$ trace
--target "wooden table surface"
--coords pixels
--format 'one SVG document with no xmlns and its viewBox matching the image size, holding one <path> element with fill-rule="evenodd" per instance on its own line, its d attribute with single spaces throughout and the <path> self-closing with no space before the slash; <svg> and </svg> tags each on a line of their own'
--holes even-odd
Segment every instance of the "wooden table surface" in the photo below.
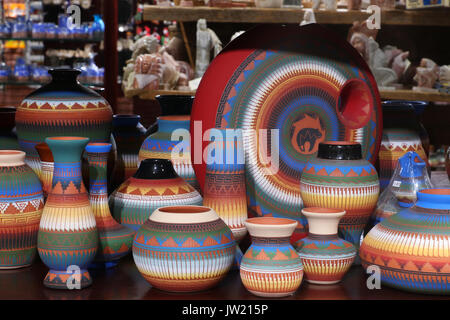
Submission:
<svg viewBox="0 0 450 320">
<path fill-rule="evenodd" d="M 142 277 L 135 266 L 131 254 L 121 261 L 119 265 L 106 271 L 92 272 L 94 281 L 92 286 L 82 290 L 54 290 L 45 288 L 42 283 L 48 269 L 38 260 L 30 267 L 18 270 L 0 271 L 0 300 L 14 299 L 27 300 L 79 300 L 83 299 L 100 300 L 223 300 L 262 300 L 248 292 L 241 283 L 238 271 L 231 271 L 224 280 L 216 287 L 207 291 L 189 294 L 180 294 L 168 293 L 152 288 Z M 294 295 L 282 300 L 380 300 L 443 299 L 449 300 L 450 297 L 421 295 L 397 290 L 383 286 L 378 290 L 369 290 L 366 285 L 366 274 L 360 266 L 354 266 L 346 275 L 343 281 L 339 284 L 322 286 L 309 284 L 304 281 L 299 289 Z"/>
</svg>

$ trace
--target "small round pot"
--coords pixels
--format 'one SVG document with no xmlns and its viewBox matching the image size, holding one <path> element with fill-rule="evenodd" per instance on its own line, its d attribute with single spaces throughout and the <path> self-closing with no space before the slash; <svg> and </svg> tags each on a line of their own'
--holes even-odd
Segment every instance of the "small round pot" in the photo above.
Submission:
<svg viewBox="0 0 450 320">
<path fill-rule="evenodd" d="M 341 218 L 345 215 L 345 211 L 341 210 L 321 208 L 304 208 L 301 213 L 307 218 L 309 227 L 309 233 L 307 237 L 298 241 L 295 246 L 302 260 L 304 266 L 305 278 L 308 282 L 316 284 L 334 284 L 340 282 L 353 263 L 357 252 L 354 246 L 349 242 L 338 237 L 338 225 Z"/>
<path fill-rule="evenodd" d="M 205 290 L 213 287 L 223 279 L 232 266 L 235 254 L 236 244 L 230 229 L 218 216 L 216 212 L 208 207 L 198 206 L 175 206 L 156 209 L 150 216 L 146 223 L 136 233 L 133 244 L 133 258 L 140 273 L 154 287 L 161 290 L 173 292 L 193 292 Z"/>
<path fill-rule="evenodd" d="M 252 238 L 252 243 L 242 258 L 240 269 L 240 277 L 245 288 L 254 295 L 262 297 L 283 297 L 291 295 L 299 288 L 303 278 L 303 266 L 300 257 L 290 243 L 290 238 L 299 222 L 285 218 L 264 217 L 258 217 L 245 220 L 245 224 Z"/>
</svg>

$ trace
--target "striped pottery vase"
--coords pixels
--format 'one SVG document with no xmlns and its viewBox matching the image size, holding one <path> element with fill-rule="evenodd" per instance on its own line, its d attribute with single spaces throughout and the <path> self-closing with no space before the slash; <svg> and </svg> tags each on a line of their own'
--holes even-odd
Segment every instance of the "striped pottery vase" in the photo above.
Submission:
<svg viewBox="0 0 450 320">
<path fill-rule="evenodd" d="M 353 244 L 338 237 L 338 225 L 341 218 L 345 215 L 345 211 L 333 209 L 317 208 L 306 208 L 301 211 L 308 221 L 309 233 L 307 237 L 298 241 L 295 245 L 304 266 L 305 279 L 310 283 L 319 284 L 334 284 L 340 282 L 353 263 L 357 253 Z"/>
<path fill-rule="evenodd" d="M 17 137 L 15 127 L 15 121 L 16 107 L 0 107 L 0 150 L 20 150 L 20 148 Z"/>
<path fill-rule="evenodd" d="M 143 125 L 139 122 L 141 118 L 139 115 L 131 114 L 117 114 L 113 116 L 112 129 L 112 133 L 114 141 L 116 153 L 116 157 L 110 183 L 110 189 L 114 190 L 137 171 L 138 167 L 138 156 L 140 148 L 146 137 L 146 130 Z"/>
<path fill-rule="evenodd" d="M 109 198 L 109 205 L 114 218 L 123 225 L 137 231 L 142 224 L 147 221 L 150 214 L 159 207 L 166 206 L 189 205 L 202 205 L 202 198 L 198 192 L 190 185 L 177 175 L 170 160 L 164 159 L 145 159 L 140 164 L 138 171 L 115 190 Z"/>
<path fill-rule="evenodd" d="M 177 174 L 197 190 L 200 190 L 191 162 L 190 143 L 190 137 L 186 136 L 180 137 L 184 134 L 188 134 L 190 127 L 190 116 L 186 115 L 172 115 L 170 116 L 162 116 L 157 119 L 158 131 L 152 134 L 146 138 L 141 147 L 139 153 L 139 162 L 145 159 L 167 159 L 171 160 Z"/>
<path fill-rule="evenodd" d="M 21 149 L 27 153 L 26 161 L 39 176 L 41 172 L 38 153 L 35 148 L 36 144 L 44 142 L 46 137 L 65 136 L 76 136 L 89 137 L 91 142 L 109 142 L 111 133 L 112 111 L 110 106 L 104 98 L 95 92 L 79 84 L 76 79 L 81 71 L 73 69 L 55 69 L 48 71 L 52 76 L 52 81 L 29 95 L 25 98 L 17 109 L 16 116 L 16 128 Z"/>
<path fill-rule="evenodd" d="M 298 223 L 297 221 L 282 218 L 268 217 L 258 217 L 246 220 L 245 224 L 252 238 L 252 243 L 242 258 L 240 269 L 240 276 L 243 284 L 246 289 L 253 294 L 262 297 L 282 297 L 294 294 L 301 284 L 303 277 L 303 266 L 300 257 L 290 243 L 290 239 Z"/>
<path fill-rule="evenodd" d="M 111 215 L 108 203 L 107 184 L 107 162 L 109 153 L 111 149 L 111 144 L 107 143 L 89 143 L 86 148 L 89 165 L 90 180 L 89 197 L 90 203 L 95 217 L 99 240 L 97 255 L 89 267 L 106 268 L 116 266 L 119 260 L 130 252 L 134 235 L 134 231 L 123 226 L 116 222 Z"/>
<path fill-rule="evenodd" d="M 39 227 L 39 223 L 44 205 L 44 201 L 42 188 L 39 179 L 30 167 L 25 164 L 25 153 L 17 150 L 0 150 L 0 269 L 11 269 L 25 267 L 31 265 L 36 255 L 37 237 Z"/>
<path fill-rule="evenodd" d="M 52 152 L 55 162 L 52 189 L 48 197 L 43 211 L 38 234 L 38 251 L 41 259 L 50 269 L 44 280 L 44 286 L 57 289 L 85 288 L 91 284 L 92 280 L 87 270 L 88 264 L 92 262 L 97 252 L 98 236 L 95 218 L 89 200 L 87 191 L 83 183 L 81 173 L 81 155 L 90 138 L 78 137 L 51 137 L 45 139 Z"/>
<path fill-rule="evenodd" d="M 228 226 L 220 219 L 215 211 L 210 208 L 199 206 L 175 206 L 173 207 L 163 207 L 154 211 L 149 218 L 136 234 L 133 244 L 133 258 L 140 273 L 151 285 L 160 290 L 176 292 L 194 292 L 208 289 L 213 287 L 222 280 L 230 269 L 235 255 L 236 243 Z"/>
<path fill-rule="evenodd" d="M 244 222 L 248 218 L 247 209 L 247 201 L 245 179 L 245 168 L 243 148 L 242 135 L 231 129 L 213 129 L 210 134 L 215 136 L 214 141 L 209 144 L 207 151 L 208 157 L 207 161 L 205 186 L 203 196 L 203 205 L 214 209 L 222 220 L 229 226 L 233 233 L 234 237 L 238 243 L 244 238 L 247 232 Z M 238 245 L 236 251 L 236 266 L 239 266 L 243 254 Z"/>
<path fill-rule="evenodd" d="M 300 184 L 301 194 L 305 207 L 315 207 L 345 210 L 345 216 L 341 218 L 339 225 L 339 235 L 359 248 L 361 236 L 365 227 L 369 220 L 372 213 L 376 206 L 379 194 L 379 184 L 378 175 L 373 165 L 361 157 L 361 145 L 357 143 L 341 141 L 320 143 L 317 157 L 310 159 L 302 174 Z"/>
<path fill-rule="evenodd" d="M 54 166 L 54 161 L 52 153 L 50 149 L 46 143 L 43 142 L 36 145 L 35 148 L 39 155 L 41 172 L 40 178 L 42 185 L 44 194 L 44 198 L 47 199 L 49 193 L 51 192 L 53 176 Z"/>
<path fill-rule="evenodd" d="M 419 136 L 418 133 L 409 129 L 395 128 L 389 129 L 385 128 L 383 131 L 381 146 L 380 147 L 378 160 L 379 166 L 380 184 L 381 190 L 384 190 L 388 185 L 394 173 L 399 158 L 411 151 L 417 153 L 422 160 L 428 163 L 428 161 Z"/>
<path fill-rule="evenodd" d="M 380 267 L 382 284 L 407 291 L 432 294 L 450 295 L 450 189 L 428 189 L 417 192 L 418 199 L 413 207 L 407 208 L 377 224 L 365 237 L 360 248 L 360 257 L 364 268 L 374 265 Z"/>
</svg>

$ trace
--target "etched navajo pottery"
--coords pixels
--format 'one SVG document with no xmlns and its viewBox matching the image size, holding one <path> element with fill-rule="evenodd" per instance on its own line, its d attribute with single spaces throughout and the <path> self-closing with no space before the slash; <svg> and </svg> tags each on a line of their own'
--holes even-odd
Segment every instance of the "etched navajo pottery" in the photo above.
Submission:
<svg viewBox="0 0 450 320">
<path fill-rule="evenodd" d="M 39 179 L 30 167 L 24 163 L 26 153 L 16 150 L 0 150 L 0 269 L 11 269 L 25 267 L 31 265 L 36 255 L 37 237 L 39 227 L 39 223 L 44 205 L 43 191 Z"/>
<path fill-rule="evenodd" d="M 41 260 L 50 269 L 43 282 L 46 287 L 58 289 L 85 288 L 91 284 L 92 280 L 87 268 L 97 254 L 98 236 L 95 218 L 89 200 L 87 191 L 82 181 L 81 156 L 90 138 L 82 137 L 50 137 L 45 139 L 52 152 L 54 159 L 54 171 L 51 191 L 47 198 L 40 223 L 38 238 L 38 250 Z"/>
<path fill-rule="evenodd" d="M 41 172 L 40 179 L 42 184 L 44 195 L 45 200 L 51 191 L 53 177 L 54 165 L 54 161 L 52 153 L 50 149 L 46 143 L 43 142 L 36 145 L 35 148 L 39 155 Z"/>
<path fill-rule="evenodd" d="M 15 127 L 15 121 L 16 107 L 0 107 L 0 150 L 20 150 L 20 148 L 17 137 Z"/>
<path fill-rule="evenodd" d="M 353 244 L 338 237 L 338 228 L 339 220 L 345 215 L 345 211 L 333 209 L 317 208 L 305 208 L 301 211 L 308 221 L 309 233 L 307 237 L 300 240 L 294 245 L 303 263 L 305 278 L 308 282 L 316 284 L 331 284 L 338 283 L 344 276 L 350 268 L 354 260 L 357 253 Z"/>
<path fill-rule="evenodd" d="M 95 217 L 99 240 L 97 254 L 93 262 L 89 267 L 112 267 L 116 265 L 120 259 L 130 252 L 134 235 L 134 231 L 123 226 L 116 222 L 111 215 L 108 203 L 107 184 L 107 162 L 109 153 L 111 149 L 111 144 L 107 143 L 91 143 L 86 146 L 86 150 L 89 164 L 90 181 L 89 196 L 90 203 Z"/>
<path fill-rule="evenodd" d="M 364 268 L 374 265 L 379 267 L 381 271 L 381 281 L 384 285 L 412 292 L 420 293 L 450 295 L 450 189 L 428 189 L 419 191 L 417 195 L 418 199 L 414 206 L 407 208 L 377 224 L 365 237 L 360 248 L 360 257 Z"/>
<path fill-rule="evenodd" d="M 245 224 L 252 238 L 252 243 L 242 258 L 240 269 L 240 276 L 243 284 L 246 289 L 253 294 L 262 297 L 282 297 L 294 294 L 301 284 L 303 277 L 303 266 L 300 257 L 290 243 L 290 238 L 296 227 L 299 222 L 293 220 L 281 218 L 267 217 L 259 217 L 246 220 Z"/>
<path fill-rule="evenodd" d="M 162 116 L 157 119 L 158 127 L 158 131 L 152 134 L 146 138 L 141 147 L 139 153 L 139 161 L 146 159 L 167 159 L 171 160 L 177 174 L 197 190 L 199 190 L 199 186 L 192 166 L 191 159 L 190 142 L 187 136 L 180 140 L 183 134 L 189 134 L 190 124 L 190 116 L 186 115 L 172 115 L 170 116 Z"/>
<path fill-rule="evenodd" d="M 143 125 L 139 122 L 141 118 L 139 115 L 129 114 L 117 114 L 113 116 L 112 129 L 112 133 L 114 141 L 116 153 L 116 157 L 110 183 L 110 189 L 114 190 L 122 183 L 134 174 L 138 168 L 138 156 L 140 148 L 146 136 L 146 130 Z"/>
<path fill-rule="evenodd" d="M 109 199 L 109 203 L 112 214 L 115 219 L 123 225 L 137 231 L 142 224 L 146 221 L 151 213 L 158 208 L 164 206 L 187 205 L 202 205 L 202 198 L 199 193 L 176 173 L 170 160 L 164 159 L 145 159 L 140 164 L 138 171 L 131 177 L 119 186 L 117 190 L 112 193 Z"/>
<path fill-rule="evenodd" d="M 350 242 L 358 249 L 362 233 L 372 213 L 376 206 L 379 194 L 379 186 L 378 175 L 372 164 L 362 158 L 360 144 L 351 142 L 337 141 L 321 143 L 317 156 L 308 162 L 302 174 L 300 188 L 305 207 L 315 207 L 335 209 L 339 209 L 346 212 L 339 222 L 339 233 L 341 237 Z"/>
<path fill-rule="evenodd" d="M 109 142 L 111 133 L 112 111 L 110 106 L 104 98 L 95 92 L 79 84 L 76 80 L 81 71 L 73 69 L 54 69 L 49 71 L 52 76 L 52 81 L 29 95 L 23 100 L 16 113 L 16 127 L 21 149 L 27 153 L 26 161 L 40 177 L 40 169 L 38 153 L 35 149 L 35 145 L 44 141 L 46 137 L 65 136 L 74 136 L 89 137 L 91 142 Z"/>
<path fill-rule="evenodd" d="M 232 266 L 235 253 L 236 243 L 228 226 L 220 219 L 215 211 L 209 208 L 200 206 L 174 206 L 156 209 L 136 234 L 133 244 L 133 258 L 140 273 L 154 287 L 161 290 L 176 292 L 192 292 L 210 289 L 223 279 Z"/>
</svg>

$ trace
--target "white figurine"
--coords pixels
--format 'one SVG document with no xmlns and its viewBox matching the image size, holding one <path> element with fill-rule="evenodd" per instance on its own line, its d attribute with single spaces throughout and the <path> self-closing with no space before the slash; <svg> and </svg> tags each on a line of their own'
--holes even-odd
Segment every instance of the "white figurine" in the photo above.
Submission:
<svg viewBox="0 0 450 320">
<path fill-rule="evenodd" d="M 197 36 L 196 59 L 196 64 L 195 77 L 202 77 L 210 63 L 211 49 L 214 49 L 214 58 L 222 49 L 222 44 L 216 34 L 211 29 L 207 28 L 206 19 L 199 19 L 197 22 Z"/>
<path fill-rule="evenodd" d="M 302 22 L 300 24 L 301 26 L 309 24 L 316 23 L 315 15 L 313 10 L 305 9 L 305 11 Z"/>
<path fill-rule="evenodd" d="M 433 89 L 434 86 L 439 77 L 439 66 L 435 62 L 430 59 L 426 58 L 422 58 L 420 64 L 416 70 L 416 74 L 413 79 L 417 82 L 417 86 L 412 88 L 413 90 L 424 91 L 433 91 L 436 89 Z"/>
</svg>

